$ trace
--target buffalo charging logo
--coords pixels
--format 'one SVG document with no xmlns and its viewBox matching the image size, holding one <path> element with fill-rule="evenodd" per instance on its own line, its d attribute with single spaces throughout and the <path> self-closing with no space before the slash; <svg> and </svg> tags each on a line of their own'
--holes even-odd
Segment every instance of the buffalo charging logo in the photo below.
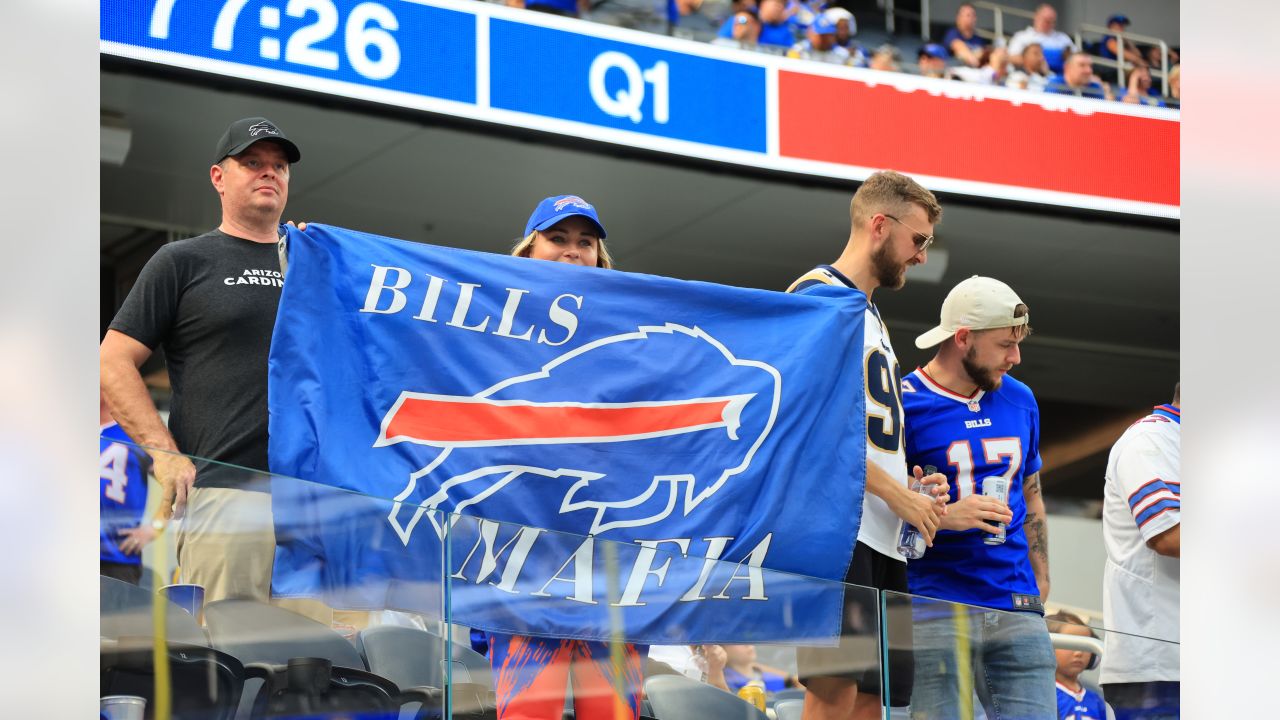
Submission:
<svg viewBox="0 0 1280 720">
<path fill-rule="evenodd" d="M 402 391 L 383 417 L 375 448 L 408 443 L 437 450 L 425 465 L 410 474 L 387 519 L 406 546 L 424 515 L 442 537 L 441 513 L 468 511 L 486 518 L 485 505 L 523 506 L 533 496 L 583 534 L 595 535 L 617 529 L 654 525 L 675 514 L 687 516 L 747 470 L 775 424 L 781 396 L 781 375 L 771 364 L 739 358 L 721 342 L 699 328 L 668 323 L 594 340 L 563 354 L 534 371 L 503 380 L 470 395 L 435 394 L 420 388 Z"/>
<path fill-rule="evenodd" d="M 270 123 L 265 121 L 261 121 L 252 125 L 247 129 L 252 138 L 264 133 L 272 135 L 276 135 L 280 134 L 278 129 Z"/>
</svg>

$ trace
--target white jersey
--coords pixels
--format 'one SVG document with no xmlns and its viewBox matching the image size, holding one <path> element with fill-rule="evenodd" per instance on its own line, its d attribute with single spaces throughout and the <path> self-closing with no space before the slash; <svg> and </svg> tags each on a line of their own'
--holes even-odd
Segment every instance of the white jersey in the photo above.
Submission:
<svg viewBox="0 0 1280 720">
<path fill-rule="evenodd" d="M 1158 555 L 1145 542 L 1180 523 L 1180 409 L 1166 404 L 1132 425 L 1113 446 L 1109 457 L 1105 481 L 1103 523 L 1107 559 L 1104 572 L 1103 605 L 1106 628 L 1120 632 L 1106 634 L 1100 674 L 1101 683 L 1179 681 L 1179 611 L 1180 559 Z M 1145 638 L 1155 638 L 1173 642 L 1157 642 Z"/>
<path fill-rule="evenodd" d="M 901 395 L 901 372 L 886 327 L 874 305 L 868 302 L 864 318 L 864 340 L 861 361 L 864 368 L 866 397 L 866 457 L 868 465 L 875 464 L 904 486 L 909 486 L 904 441 Z M 862 513 L 857 539 L 885 556 L 903 562 L 907 561 L 896 549 L 902 521 L 881 498 L 868 491 L 864 493 Z M 859 293 L 855 285 L 831 266 L 820 266 L 795 281 L 789 292 L 803 292 L 805 285 L 815 283 L 847 287 Z"/>
</svg>

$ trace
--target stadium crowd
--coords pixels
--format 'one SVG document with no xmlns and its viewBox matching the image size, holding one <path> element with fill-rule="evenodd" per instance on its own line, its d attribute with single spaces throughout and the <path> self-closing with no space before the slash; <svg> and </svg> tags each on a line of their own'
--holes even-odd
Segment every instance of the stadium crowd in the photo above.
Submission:
<svg viewBox="0 0 1280 720">
<path fill-rule="evenodd" d="M 919 45 L 914 64 L 904 62 L 902 49 L 887 41 L 868 48 L 858 41 L 858 26 L 853 12 L 827 0 L 732 0 L 729 4 L 684 0 L 670 4 L 667 18 L 673 28 L 692 29 L 695 38 L 713 33 L 712 44 L 748 49 L 800 59 L 886 71 L 905 72 L 972 83 L 1108 100 L 1157 107 L 1180 105 L 1178 50 L 1169 50 L 1169 97 L 1164 97 L 1150 70 L 1162 68 L 1161 47 L 1130 42 L 1123 43 L 1124 84 L 1111 63 L 1120 61 L 1118 35 L 1107 35 L 1078 48 L 1072 37 L 1057 28 L 1057 11 L 1049 2 L 1039 5 L 1030 24 L 1007 39 L 995 36 L 991 28 L 979 28 L 976 6 L 966 3 L 960 4 L 953 23 L 939 39 Z M 614 19 L 607 14 L 593 12 L 589 0 L 504 0 L 507 5 L 571 17 Z M 1105 24 L 1114 33 L 1126 33 L 1132 21 L 1124 14 L 1112 14 Z M 1108 62 L 1106 66 L 1095 67 L 1094 58 Z"/>
</svg>

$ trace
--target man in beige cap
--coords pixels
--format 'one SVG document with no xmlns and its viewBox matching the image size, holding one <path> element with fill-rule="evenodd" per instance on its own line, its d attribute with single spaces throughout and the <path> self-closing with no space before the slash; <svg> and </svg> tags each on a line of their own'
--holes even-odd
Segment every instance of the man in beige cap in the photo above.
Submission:
<svg viewBox="0 0 1280 720">
<path fill-rule="evenodd" d="M 1008 285 L 992 278 L 973 276 L 959 283 L 943 301 L 940 324 L 916 338 L 917 348 L 938 347 L 934 358 L 902 380 L 907 462 L 945 468 L 951 484 L 948 509 L 930 548 L 907 564 L 910 593 L 1003 612 L 969 614 L 971 626 L 958 633 L 950 606 L 939 602 L 938 612 L 918 614 L 914 631 L 916 672 L 912 700 L 913 720 L 954 717 L 957 707 L 976 690 L 988 716 L 1052 720 L 1057 717 L 1054 654 L 1042 615 L 1049 588 L 1045 509 L 1040 489 L 1039 414 L 1033 391 L 1007 373 L 1020 362 L 1020 343 L 1030 334 L 1029 309 Z M 962 637 L 968 642 L 971 676 L 961 677 L 955 652 Z"/>
</svg>

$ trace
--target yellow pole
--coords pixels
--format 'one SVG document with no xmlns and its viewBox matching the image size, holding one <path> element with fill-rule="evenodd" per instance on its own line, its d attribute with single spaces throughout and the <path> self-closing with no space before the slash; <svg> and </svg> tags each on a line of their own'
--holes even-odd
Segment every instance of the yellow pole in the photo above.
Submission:
<svg viewBox="0 0 1280 720">
<path fill-rule="evenodd" d="M 955 626 L 955 636 L 956 670 L 958 685 L 958 701 L 959 717 L 969 719 L 974 718 L 973 696 L 974 692 L 969 633 L 972 629 L 969 620 L 970 607 L 953 603 L 953 618 Z"/>
<path fill-rule="evenodd" d="M 169 658 L 167 653 L 166 600 L 157 592 L 153 592 L 152 622 L 153 626 L 153 664 L 155 672 L 155 683 L 153 717 L 157 720 L 171 720 L 171 686 Z M 154 541 L 153 557 L 167 558 L 166 537 L 166 528 L 160 527 L 157 532 Z M 160 578 L 158 573 L 147 573 L 152 578 Z"/>
<path fill-rule="evenodd" d="M 610 633 L 611 639 L 609 644 L 615 694 L 614 711 L 615 720 L 630 720 L 631 715 L 629 705 L 623 701 L 628 697 L 629 690 L 626 686 L 625 661 L 623 653 L 624 640 L 621 611 L 617 604 L 620 596 L 617 548 L 614 543 L 606 541 L 603 548 L 606 568 L 607 595 L 609 600 Z"/>
</svg>

